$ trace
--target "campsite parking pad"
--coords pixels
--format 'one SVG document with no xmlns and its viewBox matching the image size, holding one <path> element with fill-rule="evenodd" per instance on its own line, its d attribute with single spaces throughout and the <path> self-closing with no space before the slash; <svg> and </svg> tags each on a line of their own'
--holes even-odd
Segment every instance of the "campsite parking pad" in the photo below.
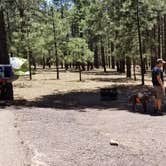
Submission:
<svg viewBox="0 0 166 166">
<path fill-rule="evenodd" d="M 32 154 L 31 161 L 31 165 L 58 166 L 97 166 L 107 166 L 111 165 L 126 166 L 132 165 L 137 166 L 144 166 L 142 165 L 151 166 L 155 165 L 166 166 L 166 138 L 165 140 L 166 132 L 165 127 L 166 125 L 165 116 L 159 116 L 153 117 L 149 115 L 133 113 L 126 110 L 108 109 L 85 109 L 84 111 L 76 110 L 67 110 L 46 108 L 23 108 L 15 112 L 18 120 L 18 127 L 20 131 L 20 135 L 24 141 L 26 146 L 31 150 Z M 110 143 L 111 139 L 115 140 L 119 142 L 119 146 L 111 146 Z"/>
<path fill-rule="evenodd" d="M 60 81 L 54 80 L 55 72 L 41 71 L 34 76 L 32 81 L 25 80 L 25 78 L 21 78 L 14 82 L 14 91 L 16 102 L 14 106 L 6 108 L 9 114 L 6 119 L 1 113 L 1 123 L 6 124 L 1 126 L 1 133 L 5 132 L 7 128 L 12 128 L 6 134 L 8 139 L 4 139 L 4 135 L 1 135 L 0 145 L 5 143 L 6 147 L 6 153 L 2 153 L 5 149 L 1 149 L 0 158 L 5 159 L 9 151 L 13 154 L 11 160 L 4 160 L 10 166 L 11 161 L 18 162 L 13 166 L 19 166 L 20 161 L 24 160 L 25 166 L 157 166 L 166 166 L 166 132 L 165 128 L 166 124 L 165 116 L 153 116 L 149 113 L 145 114 L 141 111 L 140 105 L 137 112 L 131 112 L 127 102 L 128 95 L 132 94 L 131 87 L 135 90 L 141 91 L 143 86 L 136 87 L 137 82 L 127 80 L 125 75 L 120 76 L 113 72 L 108 73 L 104 76 L 101 72 L 86 74 L 83 75 L 85 81 L 81 82 L 76 81 L 78 73 L 62 72 Z M 111 86 L 113 84 L 121 84 L 122 88 L 119 93 L 118 100 L 110 102 L 100 101 L 99 88 Z M 111 140 L 118 141 L 118 146 L 110 146 Z M 23 148 L 24 153 L 21 152 Z M 12 150 L 9 149 L 13 146 Z M 24 156 L 26 157 L 26 163 Z"/>
</svg>

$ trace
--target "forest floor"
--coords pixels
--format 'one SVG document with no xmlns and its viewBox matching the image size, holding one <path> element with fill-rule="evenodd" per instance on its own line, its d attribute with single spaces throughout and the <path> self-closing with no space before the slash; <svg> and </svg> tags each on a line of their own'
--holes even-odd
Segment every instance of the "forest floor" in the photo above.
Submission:
<svg viewBox="0 0 166 166">
<path fill-rule="evenodd" d="M 148 106 L 148 112 L 144 114 L 141 106 L 137 106 L 137 111 L 133 112 L 128 102 L 128 96 L 135 92 L 146 91 L 151 85 L 151 81 L 150 74 L 146 75 L 145 87 L 140 86 L 140 77 L 138 77 L 138 81 L 128 80 L 124 74 L 117 74 L 114 70 L 104 73 L 100 70 L 85 72 L 82 73 L 83 82 L 78 81 L 79 77 L 78 73 L 61 71 L 60 76 L 60 80 L 56 80 L 56 74 L 54 69 L 46 69 L 43 71 L 39 69 L 30 82 L 25 76 L 14 82 L 14 90 L 15 100 L 14 105 L 7 107 L 0 108 L 0 117 L 6 120 L 1 120 L 0 132 L 2 137 L 0 140 L 0 145 L 5 145 L 0 152 L 0 166 L 11 166 L 12 160 L 15 166 L 131 166 L 166 166 L 166 132 L 165 128 L 166 124 L 165 116 L 152 116 L 151 112 L 152 106 L 150 103 Z M 102 101 L 100 97 L 100 88 L 118 86 L 118 98 L 114 101 Z M 111 146 L 110 143 L 112 139 L 119 142 L 119 146 Z"/>
</svg>

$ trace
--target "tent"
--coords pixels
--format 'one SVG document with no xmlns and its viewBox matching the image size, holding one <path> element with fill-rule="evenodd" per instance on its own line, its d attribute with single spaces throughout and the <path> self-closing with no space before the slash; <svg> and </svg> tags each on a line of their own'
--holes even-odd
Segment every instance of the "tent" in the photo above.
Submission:
<svg viewBox="0 0 166 166">
<path fill-rule="evenodd" d="M 28 75 L 29 74 L 28 67 L 28 63 L 27 59 L 22 58 L 18 57 L 10 57 L 10 63 L 14 71 L 15 76 L 16 75 L 20 75 L 18 76 L 23 75 Z"/>
</svg>

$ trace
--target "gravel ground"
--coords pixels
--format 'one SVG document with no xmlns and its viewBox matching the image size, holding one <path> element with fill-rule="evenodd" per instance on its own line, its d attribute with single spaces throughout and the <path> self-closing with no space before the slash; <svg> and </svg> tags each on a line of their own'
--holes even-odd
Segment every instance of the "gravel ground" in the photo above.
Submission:
<svg viewBox="0 0 166 166">
<path fill-rule="evenodd" d="M 0 147 L 0 166 L 22 166 L 27 165 L 26 161 L 28 161 L 25 159 L 28 159 L 25 152 L 24 146 L 23 146 L 20 138 L 19 137 L 18 130 L 16 129 L 17 127 L 15 116 L 12 111 L 0 109 Z"/>
<path fill-rule="evenodd" d="M 105 110 L 99 109 L 70 110 L 35 108 L 34 108 L 26 108 L 15 111 L 18 121 L 18 127 L 21 132 L 20 135 L 26 146 L 32 153 L 30 162 L 32 166 L 158 166 L 166 166 L 166 132 L 165 128 L 166 124 L 165 116 L 149 116 L 151 115 L 133 113 L 126 110 L 106 109 Z M 111 139 L 115 140 L 119 142 L 119 146 L 111 146 L 110 143 Z"/>
<path fill-rule="evenodd" d="M 151 116 L 151 113 L 143 114 L 140 106 L 137 107 L 138 113 L 131 112 L 127 103 L 127 97 L 135 92 L 142 91 L 146 87 L 138 86 L 140 79 L 136 82 L 126 79 L 124 75 L 120 75 L 113 71 L 106 73 L 98 71 L 83 74 L 83 82 L 78 82 L 78 73 L 62 72 L 60 80 L 53 79 L 55 76 L 55 72 L 51 70 L 45 70 L 34 75 L 32 81 L 22 78 L 14 82 L 15 105 L 11 107 L 0 109 L 0 166 L 166 166 L 166 132 L 165 128 L 166 124 L 165 116 Z M 115 102 L 106 102 L 100 101 L 99 89 L 103 87 L 109 87 L 112 85 L 119 85 L 123 86 L 119 90 L 119 99 Z M 110 143 L 112 139 L 119 142 L 119 146 L 111 146 Z M 146 76 L 146 84 L 150 84 L 150 78 Z M 152 107 L 151 103 L 148 108 Z"/>
</svg>

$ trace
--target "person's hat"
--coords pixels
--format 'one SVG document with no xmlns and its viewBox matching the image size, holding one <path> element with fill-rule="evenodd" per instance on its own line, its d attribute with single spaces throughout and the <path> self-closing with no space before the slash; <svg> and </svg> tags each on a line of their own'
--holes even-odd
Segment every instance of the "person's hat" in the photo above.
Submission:
<svg viewBox="0 0 166 166">
<path fill-rule="evenodd" d="M 157 63 L 166 63 L 166 60 L 165 62 L 162 58 L 158 58 L 160 59 L 157 59 Z"/>
</svg>

